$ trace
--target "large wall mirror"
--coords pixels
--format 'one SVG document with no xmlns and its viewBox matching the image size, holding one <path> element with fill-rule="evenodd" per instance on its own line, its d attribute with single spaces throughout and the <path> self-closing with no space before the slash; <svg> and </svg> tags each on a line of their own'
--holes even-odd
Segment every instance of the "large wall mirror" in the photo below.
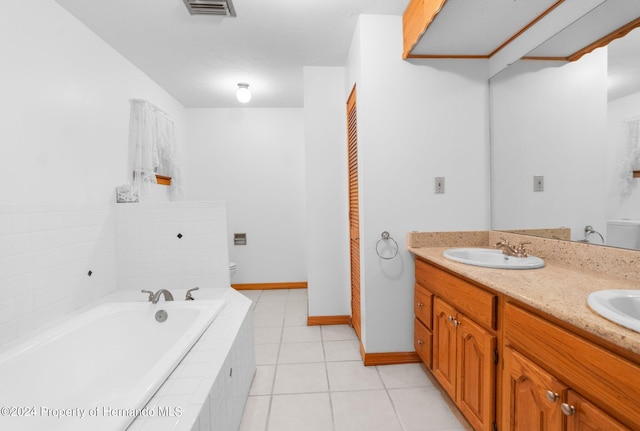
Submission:
<svg viewBox="0 0 640 431">
<path fill-rule="evenodd" d="M 637 247 L 617 243 L 606 227 L 615 225 L 615 220 L 629 219 L 632 227 L 634 220 L 640 222 L 640 179 L 623 172 L 623 166 L 629 168 L 632 158 L 640 156 L 640 147 L 633 154 L 629 147 L 630 135 L 635 141 L 633 145 L 640 144 L 640 29 L 636 28 L 605 46 L 594 50 L 575 61 L 520 60 L 490 79 L 492 206 L 492 229 L 513 231 L 556 228 L 569 228 L 571 240 L 631 248 Z M 637 9 L 640 2 L 617 2 L 617 10 L 627 4 Z M 640 12 L 634 11 L 626 14 L 627 21 Z M 574 25 L 585 27 L 588 23 L 577 21 Z M 637 126 L 634 139 L 630 129 Z M 603 19 L 596 15 L 596 23 Z M 588 226 L 592 232 L 584 232 Z"/>
</svg>

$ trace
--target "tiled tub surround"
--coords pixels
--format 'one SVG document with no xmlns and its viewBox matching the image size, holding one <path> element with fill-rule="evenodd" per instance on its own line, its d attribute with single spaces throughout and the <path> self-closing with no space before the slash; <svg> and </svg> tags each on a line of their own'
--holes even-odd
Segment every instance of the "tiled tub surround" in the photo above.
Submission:
<svg viewBox="0 0 640 431">
<path fill-rule="evenodd" d="M 22 205 L 0 204 L 0 345 L 33 331 L 57 319 L 118 289 L 149 290 L 229 285 L 226 208 L 225 202 L 172 202 L 156 203 L 93 205 Z"/>
<path fill-rule="evenodd" d="M 194 292 L 195 302 L 206 300 L 223 300 L 226 304 L 211 324 L 158 389 L 144 409 L 146 416 L 138 416 L 127 429 L 131 431 L 195 431 L 234 430 L 239 428 L 244 408 L 256 367 L 253 337 L 253 315 L 251 311 L 251 301 L 231 288 L 206 288 Z M 119 290 L 101 299 L 98 303 L 119 302 L 145 302 L 147 297 L 136 292 Z M 176 301 L 182 301 L 185 296 L 186 290 L 172 290 Z M 92 307 L 87 305 L 59 322 L 73 317 Z M 100 412 L 116 406 L 106 405 L 98 407 Z M 121 354 L 136 356 L 136 352 L 128 351 Z M 82 424 L 82 419 L 77 419 L 81 429 L 85 429 Z M 11 347 L 18 342 L 14 341 L 6 347 Z M 78 406 L 59 406 L 73 408 Z M 159 307 L 163 305 L 162 298 Z M 128 406 L 133 409 L 137 406 Z"/>
<path fill-rule="evenodd" d="M 252 305 L 251 301 L 231 288 L 209 288 L 193 292 L 195 300 L 220 299 L 226 301 L 225 307 L 216 318 L 209 328 L 169 377 L 147 405 L 150 410 L 158 412 L 158 407 L 180 408 L 182 415 L 173 417 L 138 417 L 127 430 L 132 431 L 204 431 L 235 430 L 239 429 L 244 409 L 256 368 Z M 112 298 L 131 297 L 133 292 L 118 291 Z M 176 290 L 174 296 L 179 300 L 184 299 L 185 291 Z"/>
<path fill-rule="evenodd" d="M 587 297 L 591 292 L 604 289 L 638 289 L 640 277 L 640 252 L 551 239 L 533 237 L 495 231 L 487 231 L 485 244 L 477 238 L 483 233 L 473 232 L 412 233 L 408 236 L 409 251 L 422 258 L 527 304 L 635 354 L 640 354 L 640 333 L 629 330 L 605 319 L 591 311 L 587 305 Z M 502 237 L 514 243 L 531 242 L 527 247 L 532 254 L 545 259 L 545 267 L 533 270 L 507 270 L 477 267 L 452 261 L 443 257 L 443 251 L 451 247 L 470 246 L 489 247 L 498 242 Z"/>
</svg>

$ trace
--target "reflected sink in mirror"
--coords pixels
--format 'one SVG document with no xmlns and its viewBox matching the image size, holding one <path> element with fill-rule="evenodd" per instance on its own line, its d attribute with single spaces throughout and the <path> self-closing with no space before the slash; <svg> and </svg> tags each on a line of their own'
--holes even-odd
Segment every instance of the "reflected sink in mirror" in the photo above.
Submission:
<svg viewBox="0 0 640 431">
<path fill-rule="evenodd" d="M 444 257 L 459 262 L 471 265 L 499 269 L 534 269 L 544 267 L 544 260 L 535 256 L 520 257 L 508 256 L 501 251 L 503 250 L 479 248 L 456 248 L 450 249 L 443 252 Z"/>
<path fill-rule="evenodd" d="M 602 290 L 589 294 L 587 302 L 591 309 L 603 317 L 629 329 L 640 332 L 640 290 Z"/>
</svg>

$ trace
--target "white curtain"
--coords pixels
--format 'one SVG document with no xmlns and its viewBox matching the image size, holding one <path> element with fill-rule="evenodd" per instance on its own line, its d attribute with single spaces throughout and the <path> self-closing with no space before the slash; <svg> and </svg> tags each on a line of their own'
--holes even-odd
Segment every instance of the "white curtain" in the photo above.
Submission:
<svg viewBox="0 0 640 431">
<path fill-rule="evenodd" d="M 129 146 L 129 158 L 131 169 L 133 173 L 132 184 L 133 191 L 144 197 L 149 185 L 156 183 L 156 174 L 172 177 L 170 189 L 172 198 L 179 197 L 181 189 L 181 179 L 180 170 L 176 159 L 174 122 L 169 115 L 156 106 L 145 100 L 137 99 L 131 99 Z"/>
</svg>

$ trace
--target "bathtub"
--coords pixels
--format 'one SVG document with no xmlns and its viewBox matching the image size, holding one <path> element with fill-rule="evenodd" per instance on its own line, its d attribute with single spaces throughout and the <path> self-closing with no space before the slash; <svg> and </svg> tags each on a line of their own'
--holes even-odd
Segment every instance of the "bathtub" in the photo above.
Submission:
<svg viewBox="0 0 640 431">
<path fill-rule="evenodd" d="M 183 413 L 179 408 L 146 408 L 146 404 L 193 345 L 214 320 L 225 304 L 224 300 L 158 302 L 154 304 L 147 302 L 130 302 L 102 304 L 36 336 L 28 341 L 0 354 L 0 428 L 14 431 L 25 430 L 105 430 L 125 430 L 136 417 L 178 417 Z M 156 321 L 156 314 L 160 309 L 167 312 L 166 321 Z"/>
</svg>

